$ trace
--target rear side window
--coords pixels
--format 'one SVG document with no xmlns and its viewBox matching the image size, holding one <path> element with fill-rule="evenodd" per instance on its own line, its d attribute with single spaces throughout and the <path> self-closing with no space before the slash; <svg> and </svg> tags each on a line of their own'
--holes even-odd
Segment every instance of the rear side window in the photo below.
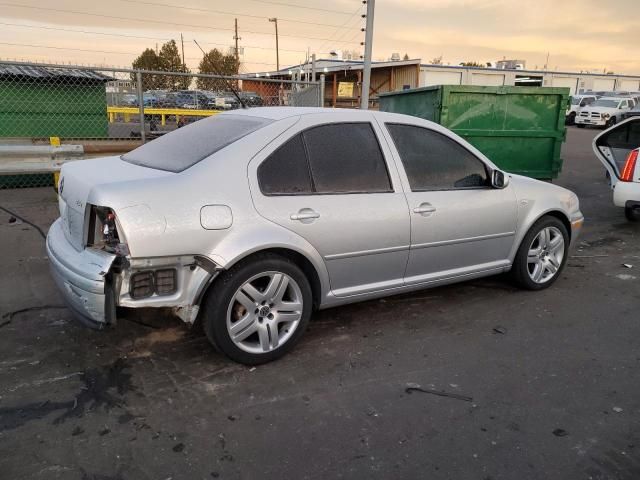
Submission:
<svg viewBox="0 0 640 480">
<path fill-rule="evenodd" d="M 483 162 L 461 145 L 448 137 L 432 130 L 416 126 L 396 124 L 386 124 L 402 160 L 412 191 L 446 190 L 483 187 L 488 186 L 488 176 Z"/>
<path fill-rule="evenodd" d="M 383 155 L 375 133 L 370 123 L 339 123 L 313 127 L 294 137 L 268 157 L 258 168 L 258 179 L 262 193 L 269 195 L 319 194 L 352 193 L 380 193 L 393 191 Z"/>
<path fill-rule="evenodd" d="M 298 134 L 279 148 L 264 161 L 260 165 L 258 169 L 258 175 L 261 191 L 268 195 L 279 195 L 312 193 L 312 185 L 302 135 Z"/>
<path fill-rule="evenodd" d="M 180 172 L 192 166 L 225 147 L 272 122 L 272 120 L 258 117 L 225 114 L 212 116 L 195 122 L 187 126 L 183 127 L 141 146 L 121 157 L 126 162 L 151 168 L 173 172 Z"/>
</svg>

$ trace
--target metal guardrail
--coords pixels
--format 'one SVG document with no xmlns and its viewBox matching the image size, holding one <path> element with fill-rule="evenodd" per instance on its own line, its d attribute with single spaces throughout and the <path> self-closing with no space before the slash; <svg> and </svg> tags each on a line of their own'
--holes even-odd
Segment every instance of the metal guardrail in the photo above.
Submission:
<svg viewBox="0 0 640 480">
<path fill-rule="evenodd" d="M 188 116 L 206 117 L 221 113 L 220 110 L 186 109 L 168 108 L 143 107 L 143 115 L 153 115 L 161 117 L 161 125 L 166 126 L 166 118 L 173 115 L 178 123 L 180 118 Z M 130 122 L 132 117 L 140 114 L 140 109 L 136 107 L 116 107 L 110 106 L 106 108 L 110 124 L 118 120 L 118 115 L 122 115 L 124 122 Z"/>
</svg>

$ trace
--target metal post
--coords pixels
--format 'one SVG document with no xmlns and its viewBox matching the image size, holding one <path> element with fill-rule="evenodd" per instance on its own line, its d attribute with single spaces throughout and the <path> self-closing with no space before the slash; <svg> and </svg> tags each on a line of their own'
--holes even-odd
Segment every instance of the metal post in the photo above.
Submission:
<svg viewBox="0 0 640 480">
<path fill-rule="evenodd" d="M 279 62 L 279 46 L 278 41 L 279 43 L 278 32 L 278 19 L 275 17 L 271 18 L 269 18 L 269 22 L 273 22 L 275 25 L 275 30 L 276 50 L 276 61 L 277 71 L 281 70 L 280 69 Z"/>
<path fill-rule="evenodd" d="M 319 105 L 320 107 L 324 107 L 325 92 L 325 75 L 321 73 L 320 78 L 320 100 Z"/>
<path fill-rule="evenodd" d="M 312 76 L 311 80 L 312 82 L 316 82 L 316 57 L 315 53 L 311 55 L 311 72 Z"/>
<path fill-rule="evenodd" d="M 142 75 L 140 71 L 136 71 L 136 89 L 138 101 L 139 109 L 140 132 L 142 143 L 146 142 L 145 120 L 144 111 L 144 104 L 142 82 Z"/>
<path fill-rule="evenodd" d="M 362 87 L 361 104 L 361 109 L 368 109 L 371 69 L 372 46 L 373 36 L 374 14 L 375 0 L 366 0 L 367 4 L 365 39 L 364 66 Z"/>
</svg>

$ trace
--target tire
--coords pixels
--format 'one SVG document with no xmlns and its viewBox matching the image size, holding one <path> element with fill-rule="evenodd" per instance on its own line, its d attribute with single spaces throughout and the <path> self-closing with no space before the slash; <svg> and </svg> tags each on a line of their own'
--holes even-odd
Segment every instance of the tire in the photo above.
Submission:
<svg viewBox="0 0 640 480">
<path fill-rule="evenodd" d="M 571 125 L 575 125 L 575 123 L 576 113 L 572 112 L 568 117 L 567 122 L 567 124 L 571 126 Z"/>
<path fill-rule="evenodd" d="M 616 117 L 611 117 L 606 123 L 605 128 L 609 128 L 613 126 L 617 123 L 617 121 Z"/>
<path fill-rule="evenodd" d="M 514 281 L 522 288 L 530 290 L 542 290 L 552 285 L 560 275 L 568 259 L 569 235 L 565 226 L 559 219 L 551 216 L 544 216 L 534 223 L 523 239 L 515 257 L 513 266 L 511 271 Z M 547 232 L 547 239 L 544 245 L 540 243 L 545 237 L 540 237 L 541 232 Z M 561 238 L 561 243 L 554 243 L 556 238 Z M 537 258 L 537 262 L 531 262 L 532 258 Z M 529 256 L 530 251 L 536 254 Z"/>
<path fill-rule="evenodd" d="M 577 128 L 584 128 L 587 126 L 584 124 L 576 124 Z"/>
<path fill-rule="evenodd" d="M 238 264 L 220 275 L 209 290 L 203 303 L 203 326 L 208 339 L 216 349 L 234 361 L 247 365 L 258 365 L 278 359 L 291 350 L 303 335 L 311 316 L 313 299 L 309 281 L 300 268 L 289 259 L 273 254 L 259 254 Z"/>
<path fill-rule="evenodd" d="M 636 222 L 640 221 L 640 207 L 625 207 L 625 215 L 627 219 L 628 220 L 632 222 Z"/>
</svg>

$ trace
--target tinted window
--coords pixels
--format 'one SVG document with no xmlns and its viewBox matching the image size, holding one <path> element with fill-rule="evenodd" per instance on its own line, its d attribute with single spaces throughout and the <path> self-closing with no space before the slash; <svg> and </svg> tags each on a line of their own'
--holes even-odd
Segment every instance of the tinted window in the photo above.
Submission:
<svg viewBox="0 0 640 480">
<path fill-rule="evenodd" d="M 212 154 L 271 122 L 269 119 L 240 115 L 215 115 L 198 121 L 174 131 L 139 147 L 121 157 L 125 161 L 146 167 L 175 172 L 180 172 L 194 165 Z"/>
<path fill-rule="evenodd" d="M 303 134 L 306 145 L 313 182 L 317 193 L 329 193 L 388 192 L 392 190 L 389 177 L 380 147 L 372 127 L 369 123 L 341 123 L 323 125 L 306 130 Z"/>
<path fill-rule="evenodd" d="M 419 127 L 396 124 L 386 124 L 399 153 L 413 191 L 432 190 L 440 190 L 483 187 L 488 185 L 487 173 L 483 163 L 470 152 L 458 143 L 443 135 L 434 131 Z"/>
<path fill-rule="evenodd" d="M 258 178 L 261 191 L 267 195 L 312 193 L 312 187 L 306 155 L 301 134 L 299 134 L 280 147 L 264 161 L 260 165 L 258 169 Z"/>
</svg>

